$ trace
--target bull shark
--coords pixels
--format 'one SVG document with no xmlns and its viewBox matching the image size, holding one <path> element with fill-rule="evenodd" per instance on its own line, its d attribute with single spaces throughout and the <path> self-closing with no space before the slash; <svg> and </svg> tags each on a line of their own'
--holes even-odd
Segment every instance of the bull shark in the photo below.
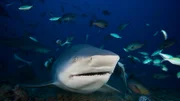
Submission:
<svg viewBox="0 0 180 101">
<path fill-rule="evenodd" d="M 46 47 L 40 43 L 38 42 L 36 42 L 32 40 L 27 36 L 23 36 L 19 37 L 1 37 L 0 40 L 0 45 L 7 46 L 13 48 L 21 49 L 27 51 L 32 51 L 42 53 L 48 53 L 50 50 Z"/>
<path fill-rule="evenodd" d="M 120 58 L 118 55 L 110 51 L 94 47 L 94 46 L 83 44 L 79 44 L 81 45 L 76 45 L 67 50 L 61 55 L 57 58 L 55 62 L 53 63 L 51 73 L 51 78 L 52 80 L 48 83 L 37 85 L 23 85 L 21 86 L 30 87 L 41 87 L 48 86 L 52 85 L 71 92 L 81 93 L 85 94 L 92 93 L 97 91 L 104 92 L 111 92 L 122 93 L 122 92 L 111 86 L 107 84 L 107 83 L 115 68 Z"/>
</svg>

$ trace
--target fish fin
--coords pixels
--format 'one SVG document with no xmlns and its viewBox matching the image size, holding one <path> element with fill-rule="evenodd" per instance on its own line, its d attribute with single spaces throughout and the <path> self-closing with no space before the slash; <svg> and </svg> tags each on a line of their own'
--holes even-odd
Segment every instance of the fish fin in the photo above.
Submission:
<svg viewBox="0 0 180 101">
<path fill-rule="evenodd" d="M 141 93 L 141 91 L 135 84 L 134 87 L 138 92 L 139 93 Z"/>
<path fill-rule="evenodd" d="M 34 84 L 33 85 L 25 84 L 17 84 L 20 86 L 30 88 L 36 88 L 49 86 L 53 86 L 53 83 L 44 83 L 42 84 L 36 84 L 38 85 Z"/>
<path fill-rule="evenodd" d="M 164 61 L 168 61 L 168 59 L 164 59 L 160 62 L 163 63 Z"/>
<path fill-rule="evenodd" d="M 117 89 L 107 84 L 105 84 L 97 91 L 104 92 L 109 93 L 107 92 L 112 93 L 123 93 L 121 92 Z"/>
<path fill-rule="evenodd" d="M 90 20 L 89 26 L 92 27 L 93 23 L 93 20 Z"/>
<path fill-rule="evenodd" d="M 126 52 L 130 52 L 125 48 L 122 49 Z"/>
<path fill-rule="evenodd" d="M 121 77 L 123 81 L 127 91 L 127 93 L 132 93 L 130 89 L 128 88 L 127 81 L 128 76 L 125 72 L 124 64 L 123 64 L 120 62 L 118 62 L 118 65 L 121 70 Z M 125 93 L 125 95 L 126 95 L 126 94 Z"/>
</svg>

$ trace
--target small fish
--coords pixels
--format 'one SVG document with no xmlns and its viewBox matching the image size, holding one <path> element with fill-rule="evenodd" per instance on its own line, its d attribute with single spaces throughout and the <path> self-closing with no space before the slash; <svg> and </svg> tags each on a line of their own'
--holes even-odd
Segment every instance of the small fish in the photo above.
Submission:
<svg viewBox="0 0 180 101">
<path fill-rule="evenodd" d="M 23 59 L 16 54 L 14 54 L 14 58 L 17 60 L 21 61 L 29 65 L 33 64 L 32 63 L 32 62 L 27 61 Z"/>
<path fill-rule="evenodd" d="M 137 62 L 141 62 L 140 59 L 134 56 L 129 55 L 128 58 L 132 59 L 132 60 Z"/>
<path fill-rule="evenodd" d="M 168 61 L 172 64 L 180 66 L 180 58 L 171 56 L 172 55 L 161 53 L 158 54 L 164 59 L 161 61 L 161 63 L 165 61 Z"/>
<path fill-rule="evenodd" d="M 62 41 L 58 39 L 57 41 L 56 39 L 56 43 L 61 46 L 62 46 L 62 47 L 66 45 L 70 45 L 72 40 L 75 38 L 73 37 L 67 37 L 66 41 L 63 43 L 62 42 Z"/>
<path fill-rule="evenodd" d="M 122 31 L 123 30 L 130 24 L 121 24 L 118 26 L 118 30 Z"/>
<path fill-rule="evenodd" d="M 122 38 L 116 33 L 110 33 L 110 37 L 111 36 L 115 38 Z"/>
<path fill-rule="evenodd" d="M 19 37 L 0 37 L 0 45 L 2 45 L 6 47 L 8 47 L 20 49 L 26 51 L 36 52 L 41 53 L 47 53 L 51 51 L 50 49 L 39 42 L 34 42 L 31 38 L 30 40 L 29 36 L 23 36 Z"/>
<path fill-rule="evenodd" d="M 155 36 L 160 32 L 156 31 L 153 36 Z"/>
<path fill-rule="evenodd" d="M 158 54 L 163 58 L 173 58 L 173 56 L 168 54 L 160 53 Z"/>
<path fill-rule="evenodd" d="M 162 48 L 161 50 L 157 50 L 153 52 L 151 56 L 155 56 L 159 55 L 159 52 L 160 54 L 163 50 Z"/>
<path fill-rule="evenodd" d="M 21 6 L 17 9 L 25 11 L 27 10 L 29 10 L 34 6 L 28 5 L 24 5 L 22 6 Z"/>
<path fill-rule="evenodd" d="M 127 46 L 125 47 L 127 48 L 123 48 L 125 52 L 127 52 L 134 51 L 143 47 L 145 45 L 143 43 L 135 42 L 133 43 L 132 43 Z"/>
<path fill-rule="evenodd" d="M 168 70 L 168 69 L 165 65 L 161 65 L 162 67 L 161 66 L 162 71 L 163 71 L 167 72 Z"/>
<path fill-rule="evenodd" d="M 155 79 L 166 79 L 166 78 L 170 77 L 170 75 L 162 74 L 154 74 L 153 77 Z"/>
<path fill-rule="evenodd" d="M 144 64 L 149 64 L 153 61 L 152 60 L 151 58 L 148 58 L 144 60 L 143 63 Z"/>
<path fill-rule="evenodd" d="M 153 62 L 153 64 L 160 64 L 161 62 L 161 60 L 159 59 L 154 59 Z"/>
<path fill-rule="evenodd" d="M 147 56 L 144 56 L 145 59 L 149 58 L 149 56 L 145 55 Z"/>
<path fill-rule="evenodd" d="M 51 21 L 57 21 L 62 17 L 52 17 L 48 19 Z"/>
<path fill-rule="evenodd" d="M 9 3 L 8 3 L 4 6 L 8 7 L 12 5 L 18 1 L 14 1 Z"/>
<path fill-rule="evenodd" d="M 128 86 L 134 93 L 144 95 L 150 95 L 150 91 L 139 82 L 138 83 L 138 79 L 137 81 L 134 77 L 129 77 L 127 80 Z"/>
<path fill-rule="evenodd" d="M 48 69 L 50 70 L 53 64 L 53 62 L 56 60 L 52 57 L 50 57 L 46 62 L 45 60 L 44 66 Z"/>
<path fill-rule="evenodd" d="M 162 32 L 164 36 L 164 40 L 167 40 L 168 36 L 166 31 L 165 30 L 161 30 L 161 32 Z"/>
<path fill-rule="evenodd" d="M 147 23 L 146 26 L 149 27 L 151 25 Z"/>
<path fill-rule="evenodd" d="M 138 52 L 138 53 L 146 56 L 149 55 L 147 52 Z"/>
<path fill-rule="evenodd" d="M 37 42 L 39 41 L 35 38 L 31 36 L 28 37 L 35 42 Z"/>
<path fill-rule="evenodd" d="M 180 79 L 180 72 L 177 73 L 177 78 Z"/>
<path fill-rule="evenodd" d="M 58 19 L 59 24 L 60 23 L 65 22 L 71 22 L 76 18 L 76 14 L 74 13 L 66 13 L 62 15 L 61 18 Z"/>
<path fill-rule="evenodd" d="M 111 12 L 107 11 L 109 10 L 104 10 L 103 9 L 102 14 L 106 16 L 111 15 Z"/>
<path fill-rule="evenodd" d="M 99 20 L 93 21 L 92 19 L 90 22 L 90 26 L 94 26 L 93 25 L 103 29 L 107 27 L 108 26 L 108 22 L 104 20 Z"/>
<path fill-rule="evenodd" d="M 152 64 L 155 66 L 161 67 L 161 64 Z"/>
</svg>

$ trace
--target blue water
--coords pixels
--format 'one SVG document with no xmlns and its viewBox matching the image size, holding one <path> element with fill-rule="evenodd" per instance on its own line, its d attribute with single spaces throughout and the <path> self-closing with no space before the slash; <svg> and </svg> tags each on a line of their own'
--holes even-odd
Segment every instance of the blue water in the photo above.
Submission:
<svg viewBox="0 0 180 101">
<path fill-rule="evenodd" d="M 178 0 L 110 0 L 47 0 L 43 3 L 38 0 L 33 0 L 26 3 L 33 5 L 33 8 L 27 11 L 21 11 L 17 8 L 22 5 L 19 0 L 9 7 L 5 7 L 6 2 L 8 1 L 2 0 L 0 2 L 8 12 L 10 18 L 0 16 L 0 34 L 3 36 L 22 36 L 26 30 L 27 31 L 40 42 L 54 51 L 47 54 L 43 54 L 27 52 L 27 54 L 22 56 L 26 59 L 33 62 L 32 68 L 18 69 L 16 68 L 22 63 L 18 63 L 14 60 L 13 55 L 16 52 L 21 52 L 21 50 L 14 49 L 5 47 L 1 47 L 1 54 L 0 52 L 1 59 L 1 63 L 5 68 L 1 68 L 0 73 L 1 78 L 9 78 L 13 77 L 21 82 L 29 82 L 35 78 L 37 78 L 41 81 L 45 81 L 48 77 L 48 72 L 44 65 L 44 61 L 46 61 L 48 57 L 53 56 L 57 57 L 66 48 L 61 46 L 58 52 L 55 51 L 58 47 L 55 41 L 58 39 L 65 40 L 67 36 L 72 36 L 75 38 L 72 45 L 81 44 L 85 44 L 85 39 L 87 34 L 89 35 L 88 44 L 98 47 L 105 45 L 104 49 L 112 51 L 118 54 L 121 58 L 121 62 L 125 65 L 127 74 L 142 75 L 137 78 L 145 85 L 151 88 L 179 88 L 180 82 L 178 78 L 177 80 L 176 73 L 180 70 L 179 66 L 173 65 L 167 62 L 165 62 L 169 70 L 166 74 L 171 75 L 169 78 L 157 80 L 153 79 L 152 75 L 156 73 L 162 73 L 162 70 L 158 67 L 150 65 L 145 65 L 141 63 L 132 64 L 129 60 L 125 59 L 128 55 L 141 56 L 136 52 L 141 51 L 145 51 L 151 53 L 157 49 L 164 39 L 162 33 L 160 33 L 154 37 L 153 34 L 157 31 L 164 29 L 168 34 L 168 38 L 173 38 L 178 41 L 171 47 L 164 50 L 163 52 L 173 55 L 173 56 L 180 55 L 179 29 L 180 8 Z M 73 22 L 69 23 L 63 23 L 61 24 L 54 22 L 49 21 L 50 15 L 49 17 L 48 13 L 53 12 L 53 16 L 61 16 L 64 14 L 61 10 L 62 4 L 66 13 L 71 12 L 77 14 L 76 18 Z M 89 21 L 92 20 L 92 15 L 96 15 L 97 19 L 102 19 L 108 21 L 109 24 L 107 28 L 99 30 L 101 31 L 98 34 L 99 28 L 94 26 L 89 28 Z M 139 50 L 133 52 L 127 53 L 123 50 L 125 46 L 134 41 L 140 41 L 145 43 L 145 47 Z M 119 39 L 111 39 L 110 41 L 106 42 L 103 41 L 104 37 L 112 32 L 118 34 L 123 38 Z M 120 31 L 117 28 L 118 25 L 127 23 L 130 24 L 124 30 Z M 112 85 L 118 88 L 118 84 L 115 84 L 115 80 L 119 78 L 115 76 L 110 80 Z M 102 13 L 102 10 L 107 10 L 111 12 L 111 15 L 105 17 Z M 85 13 L 89 16 L 87 17 L 83 18 L 80 14 Z M 28 24 L 34 24 L 37 23 L 37 26 L 33 27 L 29 27 Z M 47 14 L 43 17 L 40 15 L 45 12 Z M 9 3 L 15 0 L 8 0 Z M 147 22 L 150 26 L 146 26 Z"/>
</svg>

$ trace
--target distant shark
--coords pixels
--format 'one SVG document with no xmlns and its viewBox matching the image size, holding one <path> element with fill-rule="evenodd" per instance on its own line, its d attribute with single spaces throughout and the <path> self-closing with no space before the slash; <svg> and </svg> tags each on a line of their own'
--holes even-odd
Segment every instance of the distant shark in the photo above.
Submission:
<svg viewBox="0 0 180 101">
<path fill-rule="evenodd" d="M 52 67 L 51 76 L 51 80 L 49 83 L 37 85 L 23 85 L 21 86 L 30 87 L 40 87 L 53 85 L 65 90 L 78 93 L 82 93 L 86 94 L 91 93 L 96 91 L 105 92 L 112 92 L 121 93 L 125 91 L 118 90 L 114 88 L 107 84 L 116 66 L 120 58 L 118 55 L 110 51 L 94 47 L 90 45 L 75 45 L 60 55 L 57 59 L 53 64 Z M 124 85 L 126 83 L 122 82 L 120 86 Z"/>
<path fill-rule="evenodd" d="M 24 36 L 20 37 L 0 37 L 0 45 L 9 47 L 21 49 L 26 51 L 30 51 L 42 53 L 48 53 L 50 50 L 46 47 L 40 43 L 38 42 L 36 42 L 32 40 L 27 36 Z"/>
</svg>

